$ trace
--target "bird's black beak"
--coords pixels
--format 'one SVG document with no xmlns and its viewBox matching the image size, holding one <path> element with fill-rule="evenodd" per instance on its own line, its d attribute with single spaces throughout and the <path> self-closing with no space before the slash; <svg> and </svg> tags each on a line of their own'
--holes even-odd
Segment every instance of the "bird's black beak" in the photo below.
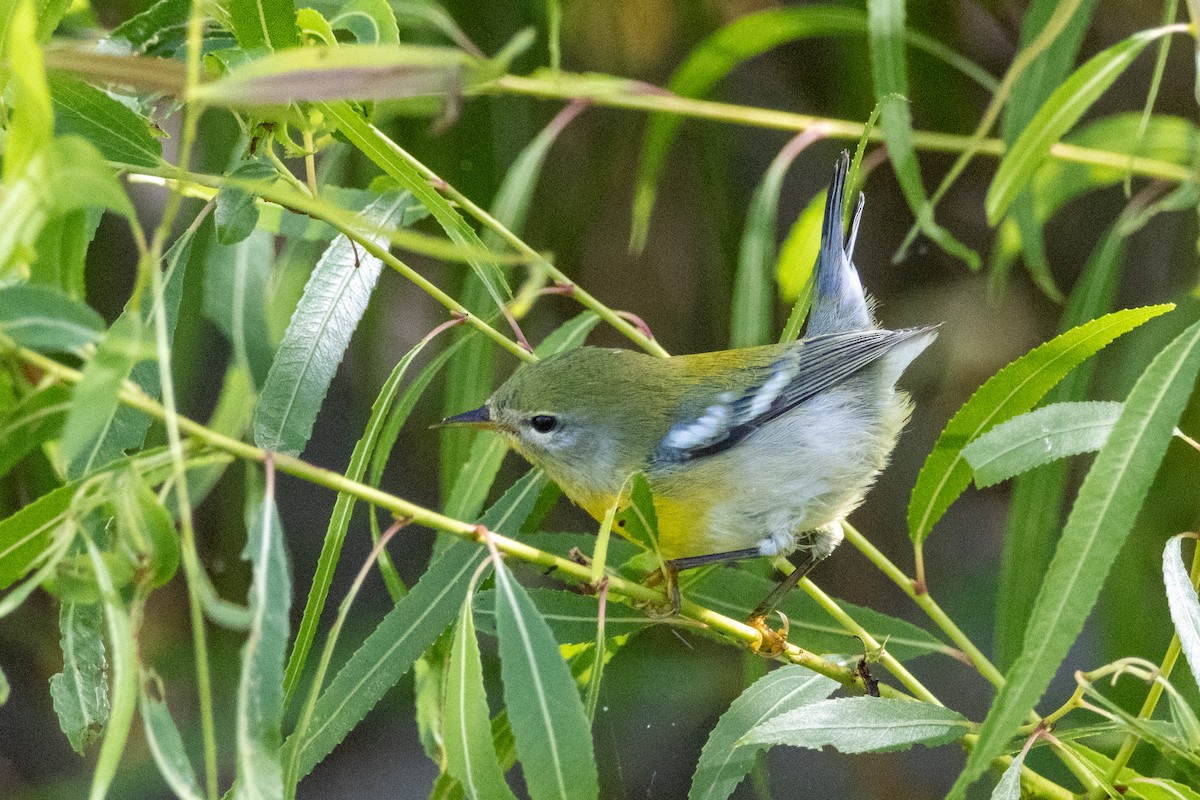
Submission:
<svg viewBox="0 0 1200 800">
<path fill-rule="evenodd" d="M 476 409 L 447 418 L 432 427 L 438 427 L 462 425 L 483 428 L 494 428 L 495 424 L 492 420 L 488 406 L 484 405 Z"/>
</svg>

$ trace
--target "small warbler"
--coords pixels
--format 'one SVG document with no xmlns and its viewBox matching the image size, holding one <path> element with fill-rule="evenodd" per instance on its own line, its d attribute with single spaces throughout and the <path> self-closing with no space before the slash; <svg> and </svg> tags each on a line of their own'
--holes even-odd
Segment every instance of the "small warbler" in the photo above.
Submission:
<svg viewBox="0 0 1200 800">
<path fill-rule="evenodd" d="M 747 620 L 757 629 L 768 652 L 779 652 L 785 636 L 768 629 L 765 620 L 784 595 L 843 539 L 840 521 L 858 506 L 884 466 L 913 407 L 907 394 L 894 387 L 906 366 L 936 338 L 935 326 L 889 331 L 878 327 L 851 259 L 863 207 L 860 193 L 846 240 L 841 222 L 849 156 L 842 152 L 827 195 L 812 306 L 805 337 L 794 342 L 663 359 L 624 349 L 582 347 L 521 367 L 480 407 L 444 421 L 496 430 L 527 460 L 544 470 L 570 498 L 599 520 L 616 500 L 631 473 L 643 471 L 651 486 L 658 523 L 665 578 L 675 613 L 679 610 L 677 571 L 716 562 L 803 553 L 802 562 Z"/>
</svg>

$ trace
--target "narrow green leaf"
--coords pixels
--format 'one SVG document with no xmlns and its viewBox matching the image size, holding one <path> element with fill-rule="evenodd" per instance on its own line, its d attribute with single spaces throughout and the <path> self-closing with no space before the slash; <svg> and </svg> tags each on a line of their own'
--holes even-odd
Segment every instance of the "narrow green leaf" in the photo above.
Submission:
<svg viewBox="0 0 1200 800">
<path fill-rule="evenodd" d="M 173 516 L 137 472 L 131 469 L 116 477 L 109 500 L 115 518 L 117 534 L 120 540 L 137 559 L 135 582 L 150 588 L 157 588 L 166 584 L 177 571 L 181 556 L 179 540 L 175 528 Z"/>
<path fill-rule="evenodd" d="M 1067 462 L 1056 462 L 1015 480 L 1002 556 L 996 616 L 996 659 L 1002 670 L 1010 666 L 1019 652 L 1030 610 L 1061 529 L 1063 500 L 1068 477 Z M 1125 238 L 1110 230 L 1093 251 L 1071 294 L 1058 328 L 1062 333 L 1112 309 L 1121 260 L 1125 249 Z M 1077 367 L 1047 395 L 1047 400 L 1072 402 L 1084 400 L 1096 362 L 1089 360 Z"/>
<path fill-rule="evenodd" d="M 0 331 L 19 346 L 46 353 L 70 353 L 83 356 L 87 346 L 97 341 L 104 332 L 104 322 L 100 315 L 85 304 L 50 286 L 17 284 L 0 288 Z"/>
<path fill-rule="evenodd" d="M 527 591 L 539 614 L 551 630 L 556 641 L 562 645 L 587 643 L 595 640 L 599 611 L 598 598 L 559 589 L 535 588 Z M 643 614 L 627 606 L 610 602 L 605 605 L 605 629 L 607 637 L 636 633 L 654 623 Z M 478 592 L 475 601 L 475 619 L 481 630 L 492 634 L 496 631 L 495 614 L 495 593 L 491 590 Z"/>
<path fill-rule="evenodd" d="M 854 697 L 824 700 L 775 716 L 756 726 L 738 741 L 739 745 L 770 745 L 781 744 L 817 749 L 830 745 L 842 753 L 887 752 L 907 749 L 916 744 L 934 747 L 960 738 L 971 731 L 972 723 L 951 709 L 907 700 L 869 697 Z"/>
<path fill-rule="evenodd" d="M 470 580 L 483 559 L 483 549 L 474 542 L 458 541 L 439 556 L 409 593 L 399 601 L 340 670 L 318 700 L 311 725 L 302 742 L 289 737 L 284 747 L 299 750 L 297 776 L 303 777 L 332 751 L 391 687 L 408 671 L 419 656 L 445 631 L 461 608 Z M 543 473 L 534 469 L 515 484 L 480 520 L 489 529 L 505 533 L 517 533 L 531 511 L 546 480 Z"/>
<path fill-rule="evenodd" d="M 1138 514 L 1200 371 L 1200 322 L 1189 327 L 1155 357 L 1130 392 L 1121 415 L 1083 483 L 1037 597 L 1021 651 L 984 722 L 979 739 L 950 796 L 959 797 L 1001 751 L 1027 712 L 1036 704 L 1079 633 Z"/>
<path fill-rule="evenodd" d="M 328 594 L 357 499 L 349 493 L 339 492 L 335 502 L 309 591 L 303 615 L 289 660 L 284 680 L 285 692 L 285 706 L 289 705 L 304 668 Z M 350 480 L 361 481 L 367 469 L 368 461 L 377 454 L 385 456 L 391 449 L 391 443 L 380 440 L 386 424 L 392 418 L 394 401 L 409 366 L 427 344 L 427 340 L 421 340 L 397 364 L 385 382 L 373 404 L 368 422 L 352 453 L 345 475 Z M 417 384 L 425 372 L 412 383 Z"/>
<path fill-rule="evenodd" d="M 465 596 L 468 582 L 483 558 L 479 545 L 459 541 L 440 556 L 407 595 L 400 600 L 341 669 L 318 700 L 311 727 L 302 743 L 289 738 L 285 746 L 299 749 L 297 774 L 302 777 L 330 753 L 378 701 L 411 667 L 413 663 L 446 628 L 454 618 Z"/>
<path fill-rule="evenodd" d="M 446 685 L 444 728 L 447 771 L 461 782 L 467 796 L 473 800 L 501 800 L 514 797 L 504 778 L 491 735 L 490 718 L 485 690 L 479 649 L 474 626 L 471 599 L 469 595 L 463 604 L 451 647 Z"/>
<path fill-rule="evenodd" d="M 121 404 L 107 418 L 87 444 L 68 465 L 67 474 L 72 479 L 88 474 L 124 456 L 126 451 L 141 448 L 152 420 L 147 414 Z M 182 300 L 184 280 L 194 232 L 190 227 L 172 246 L 164 256 L 163 295 L 164 310 L 166 316 L 168 345 L 172 342 Z M 147 359 L 135 365 L 129 377 L 150 397 L 159 398 L 161 391 L 160 370 L 157 361 Z M 153 324 L 153 298 L 150 292 L 144 292 L 139 315 L 129 303 L 113 326 L 133 324 L 127 320 L 140 318 L 144 331 L 150 331 Z"/>
<path fill-rule="evenodd" d="M 739 569 L 714 569 L 683 589 L 686 598 L 733 618 L 745 618 L 776 585 L 774 581 Z M 805 649 L 821 653 L 853 652 L 862 648 L 855 637 L 834 620 L 805 593 L 792 591 L 779 606 L 790 622 L 789 640 Z M 873 609 L 839 601 L 848 614 L 868 630 L 877 641 L 885 642 L 887 651 L 901 661 L 935 653 L 950 654 L 951 649 L 927 631 L 907 621 L 878 612 Z"/>
<path fill-rule="evenodd" d="M 291 602 L 291 586 L 282 530 L 270 485 L 251 526 L 242 556 L 252 564 L 252 583 L 249 591 L 250 627 L 241 656 L 242 662 L 237 697 L 236 738 L 237 742 L 238 796 L 248 798 L 282 798 L 284 793 L 281 758 L 283 703 L 283 677 L 289 629 L 288 615 Z"/>
<path fill-rule="evenodd" d="M 179 731 L 161 694 L 161 687 L 152 690 L 148 685 L 157 678 L 144 674 L 139 695 L 139 708 L 142 719 L 146 742 L 160 774 L 177 797 L 183 800 L 202 800 L 203 796 L 198 784 L 194 770 L 189 759 Z"/>
<path fill-rule="evenodd" d="M 86 451 L 89 444 L 102 435 L 102 430 L 117 410 L 120 387 L 129 376 L 135 364 L 144 357 L 141 323 L 136 316 L 122 315 L 111 327 L 84 368 L 82 377 L 73 392 L 71 407 L 64 425 L 60 448 L 64 460 L 70 462 Z"/>
<path fill-rule="evenodd" d="M 254 419 L 255 443 L 266 449 L 292 454 L 301 453 L 306 445 L 329 386 L 372 293 L 382 268 L 382 262 L 341 235 L 327 249 L 314 269 L 281 342 L 260 396 Z M 364 222 L 371 227 L 383 228 L 402 215 L 414 198 L 406 192 L 385 194 L 363 213 Z M 371 240 L 382 245 L 385 240 L 376 233 Z"/>
<path fill-rule="evenodd" d="M 185 42 L 187 22 L 190 9 L 190 0 L 159 0 L 151 6 L 124 21 L 112 31 L 111 38 L 128 41 L 132 51 L 137 54 L 170 56 Z"/>
<path fill-rule="evenodd" d="M 780 249 L 779 257 L 775 269 L 775 278 L 779 288 L 779 295 L 785 302 L 796 303 L 801 300 L 801 295 L 811 293 L 811 283 L 820 245 L 821 228 L 827 189 L 821 189 L 804 208 L 792 226 Z M 807 312 L 807 302 L 798 316 L 801 324 Z M 789 342 L 798 337 L 790 337 Z"/>
<path fill-rule="evenodd" d="M 1163 557 L 1163 574 L 1171 617 L 1183 651 L 1196 681 L 1200 686 L 1200 601 L 1183 561 L 1181 543 L 1184 536 L 1178 535 L 1168 540 Z"/>
<path fill-rule="evenodd" d="M 1028 124 L 1001 161 L 987 195 L 985 206 L 989 223 L 996 225 L 1017 196 L 1030 182 L 1034 173 L 1049 154 L 1050 148 L 1064 136 L 1095 101 L 1102 95 L 1149 43 L 1162 36 L 1174 32 L 1174 28 L 1168 27 L 1139 32 L 1091 58 L 1055 90 Z"/>
<path fill-rule="evenodd" d="M 79 488 L 78 484 L 67 484 L 43 495 L 0 522 L 0 589 L 6 588 L 27 573 L 36 560 L 48 545 L 53 531 L 61 522 L 64 514 Z"/>
<path fill-rule="evenodd" d="M 416 198 L 434 217 L 452 241 L 470 252 L 468 262 L 487 289 L 497 307 L 511 298 L 511 292 L 498 265 L 492 260 L 482 258 L 476 254 L 487 252 L 487 248 L 458 211 L 430 185 L 427 179 L 402 156 L 399 147 L 360 116 L 345 103 L 325 103 L 322 108 L 343 135 L 377 166 L 411 192 Z"/>
<path fill-rule="evenodd" d="M 53 112 L 41 50 L 38 45 L 36 13 L 32 2 L 18 2 L 7 26 L 8 83 L 12 98 L 4 145 L 3 170 L 4 184 L 10 184 L 26 171 L 36 154 L 48 145 L 53 134 Z"/>
<path fill-rule="evenodd" d="M 103 736 L 110 710 L 105 653 L 102 629 L 103 624 L 101 606 L 97 604 L 64 603 L 60 611 L 61 644 L 64 664 L 63 671 L 50 678 L 50 691 L 60 726 L 74 750 L 83 756 L 88 747 Z"/>
<path fill-rule="evenodd" d="M 730 347 L 737 348 L 767 344 L 771 340 L 774 327 L 774 294 L 771 279 L 771 271 L 776 256 L 776 233 L 779 198 L 784 178 L 793 161 L 805 144 L 812 141 L 811 136 L 802 133 L 781 150 L 771 163 L 754 193 L 747 211 L 745 225 L 741 242 L 732 298 L 730 328 Z"/>
<path fill-rule="evenodd" d="M 85 536 L 85 541 L 103 608 L 112 656 L 111 685 L 111 707 L 107 727 L 93 771 L 90 797 L 99 799 L 105 797 L 119 766 L 132 724 L 138 693 L 138 674 L 136 644 L 129 612 L 123 603 L 105 560 L 93 541 Z"/>
<path fill-rule="evenodd" d="M 106 208 L 132 220 L 135 210 L 113 171 L 91 144 L 76 136 L 63 136 L 55 139 L 34 154 L 21 174 L 6 183 L 6 192 L 0 200 L 0 276 L 13 273 L 14 267 L 24 261 L 45 225 L 53 217 L 92 207 Z"/>
<path fill-rule="evenodd" d="M 992 793 L 991 800 L 1021 800 L 1021 790 L 1020 779 L 1024 761 L 1024 752 L 1017 755 L 1005 770 Z"/>
<path fill-rule="evenodd" d="M 29 453 L 51 439 L 56 438 L 60 431 L 70 403 L 70 393 L 66 388 L 58 385 L 52 385 L 26 396 L 0 420 L 0 479 L 6 474 Z"/>
<path fill-rule="evenodd" d="M 1097 0 L 1079 0 L 1073 14 L 1073 22 L 1065 26 L 1049 45 L 1016 77 L 1003 111 L 1000 129 L 1002 139 L 1009 149 L 1029 123 L 1039 108 L 1065 79 L 1073 67 L 1084 35 L 1089 27 Z M 1025 190 L 1015 199 L 1012 218 L 1015 231 L 1019 231 L 1019 246 L 1024 252 L 1026 266 L 1038 286 L 1052 299 L 1061 300 L 1061 294 L 1054 283 L 1044 249 L 1042 229 L 1033 212 L 1034 200 L 1031 192 Z M 1055 14 L 1062 14 L 1059 0 L 1033 0 L 1022 17 L 1020 45 L 1023 50 L 1039 35 Z"/>
<path fill-rule="evenodd" d="M 239 44 L 246 51 L 263 47 L 272 50 L 297 47 L 300 41 L 295 23 L 296 11 L 292 0 L 230 0 L 228 11 Z"/>
<path fill-rule="evenodd" d="M 242 241 L 254 230 L 259 216 L 254 196 L 243 188 L 237 181 L 254 182 L 267 181 L 278 176 L 275 167 L 264 161 L 250 161 L 236 166 L 227 177 L 231 182 L 221 186 L 215 197 L 214 219 L 217 242 L 222 245 L 233 245 Z"/>
<path fill-rule="evenodd" d="M 221 78 L 202 85 L 193 92 L 193 98 L 210 104 L 244 108 L 285 105 L 297 102 L 353 100 L 363 101 L 432 96 L 459 96 L 475 81 L 481 62 L 458 49 L 409 45 L 345 45 L 332 48 L 309 47 L 287 50 L 237 65 Z"/>
<path fill-rule="evenodd" d="M 1191 786 L 1161 777 L 1149 778 L 1143 776 L 1129 767 L 1124 767 L 1117 774 L 1116 781 L 1126 787 L 1123 796 L 1140 800 L 1200 800 L 1200 792 Z M 1078 742 L 1072 742 L 1070 746 L 1076 755 L 1096 766 L 1101 774 L 1108 775 L 1113 765 L 1112 759 Z"/>
<path fill-rule="evenodd" d="M 575 682 L 546 623 L 542 620 L 532 601 L 504 564 L 495 564 L 496 620 L 505 701 L 527 787 L 533 800 L 552 798 L 578 800 L 599 797 L 598 777 L 590 728 Z"/>
<path fill-rule="evenodd" d="M 645 474 L 639 471 L 633 475 L 628 483 L 628 505 L 617 514 L 613 528 L 623 537 L 650 552 L 658 554 L 658 522 L 651 489 Z"/>
<path fill-rule="evenodd" d="M 396 15 L 386 0 L 352 0 L 343 6 L 329 22 L 331 29 L 349 31 L 360 44 L 400 45 L 400 39 Z"/>
<path fill-rule="evenodd" d="M 102 209 L 91 208 L 72 211 L 50 218 L 42 228 L 33 247 L 36 259 L 29 267 L 29 279 L 31 283 L 45 285 L 60 289 L 74 299 L 81 300 L 85 299 L 85 266 L 87 250 L 94 238 L 102 216 Z"/>
<path fill-rule="evenodd" d="M 995 425 L 1030 409 L 1073 368 L 1117 338 L 1148 320 L 1173 308 L 1168 304 L 1118 311 L 1079 326 L 1034 349 L 1002 369 L 980 387 L 946 425 L 925 462 L 912 493 L 908 511 L 909 533 L 915 544 L 923 541 L 946 510 L 970 483 L 971 472 L 961 453 L 964 446 Z"/>
<path fill-rule="evenodd" d="M 881 126 L 889 157 L 904 195 L 916 218 L 917 227 L 944 250 L 966 262 L 971 269 L 977 270 L 981 264 L 978 255 L 957 240 L 934 221 L 933 212 L 923 185 L 912 139 L 912 117 L 908 101 L 894 97 L 907 98 L 909 94 L 904 36 L 905 9 L 903 0 L 869 0 L 867 5 L 872 76 L 876 101 L 883 104 Z"/>
<path fill-rule="evenodd" d="M 234 246 L 224 246 L 214 242 L 208 247 L 204 269 L 204 289 L 203 310 L 206 317 L 217 325 L 232 344 L 234 363 L 248 370 L 256 386 L 260 387 L 265 384 L 273 359 L 273 353 L 266 313 L 268 301 L 267 289 L 275 254 L 273 236 L 263 231 L 256 231 Z"/>
<path fill-rule="evenodd" d="M 738 741 L 759 725 L 779 715 L 825 700 L 837 686 L 835 681 L 795 665 L 789 665 L 774 670 L 751 685 L 736 698 L 711 732 L 703 749 L 692 780 L 688 800 L 726 800 L 753 766 L 760 748 L 752 745 L 738 745 Z"/>
<path fill-rule="evenodd" d="M 91 142 L 106 160 L 156 168 L 161 162 L 162 145 L 154 134 L 150 121 L 98 89 L 68 75 L 57 73 L 49 77 L 49 88 L 54 107 L 55 131 L 58 135 L 75 134 Z"/>
<path fill-rule="evenodd" d="M 798 7 L 775 8 L 744 15 L 712 34 L 698 45 L 672 75 L 668 88 L 675 95 L 697 98 L 708 96 L 719 81 L 740 64 L 788 42 L 828 36 L 863 35 L 867 34 L 867 15 L 860 9 L 827 4 L 812 4 Z M 679 116 L 663 113 L 651 115 L 643 143 L 634 205 L 632 243 L 639 251 L 644 243 L 655 199 L 657 182 L 666 163 L 666 155 L 682 121 Z M 939 42 L 911 30 L 903 33 L 908 43 L 945 62 L 987 88 L 995 88 L 995 79 L 969 60 L 951 51 Z"/>
<path fill-rule="evenodd" d="M 2 669 L 0 669 L 0 707 L 6 704 L 11 692 L 11 687 L 6 675 Z"/>
<path fill-rule="evenodd" d="M 1068 402 L 1053 404 L 1018 416 L 993 428 L 963 448 L 962 454 L 973 470 L 977 487 L 990 486 L 1042 465 L 1068 456 L 1097 451 L 1103 445 L 1122 410 L 1122 404 L 1115 402 Z"/>
</svg>

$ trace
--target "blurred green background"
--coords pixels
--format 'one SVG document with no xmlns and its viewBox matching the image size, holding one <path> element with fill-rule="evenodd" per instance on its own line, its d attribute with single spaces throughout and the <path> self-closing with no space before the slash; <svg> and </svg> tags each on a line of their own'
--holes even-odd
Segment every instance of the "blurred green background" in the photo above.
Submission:
<svg viewBox="0 0 1200 800">
<path fill-rule="evenodd" d="M 630 254 L 630 211 L 645 113 L 591 107 L 569 126 L 550 152 L 523 236 L 605 304 L 638 313 L 673 354 L 727 347 L 730 294 L 747 201 L 788 134 L 689 119 L 671 151 L 644 253 Z M 917 472 L 945 420 L 998 368 L 1055 333 L 1061 310 L 1018 271 L 1002 297 L 989 297 L 986 278 L 922 240 L 898 264 L 891 261 L 913 218 L 886 163 L 866 180 L 867 210 L 855 256 L 887 327 L 943 321 L 940 339 L 903 378 L 918 408 L 886 473 L 852 521 L 906 570 L 912 565 L 903 513 Z M 594 735 L 603 781 L 611 798 L 682 798 L 706 735 L 746 682 L 765 668 L 759 660 L 682 630 L 659 627 L 619 652 L 607 671 Z M 1048 696 L 1066 698 L 1071 672 L 1129 654 L 1159 660 L 1170 633 L 1160 574 L 1162 545 L 1168 535 L 1197 526 L 1199 454 L 1174 443 L 1145 510 L 1082 638 Z M 53 713 L 46 681 L 61 668 L 55 601 L 41 592 L 0 624 L 0 661 L 13 685 L 12 697 L 0 713 L 0 798 L 83 797 L 91 765 L 71 751 Z M 746 13 L 780 5 L 752 0 L 567 0 L 563 5 L 563 66 L 666 85 L 672 70 L 704 36 Z M 394 274 L 386 274 L 330 392 L 305 459 L 342 472 L 380 385 L 400 355 L 445 316 L 432 300 Z M 1116 307 L 1176 300 L 1182 311 L 1130 335 L 1102 355 L 1094 393 L 1101 399 L 1121 399 L 1152 353 L 1197 315 L 1196 217 L 1186 213 L 1160 216 L 1130 241 Z M 469 99 L 450 128 L 434 134 L 427 118 L 384 120 L 386 132 L 466 194 L 486 205 L 515 156 L 562 106 L 506 96 Z M 873 107 L 866 38 L 842 37 L 786 45 L 738 68 L 717 95 L 728 101 L 864 122 Z M 437 772 L 418 743 L 409 674 L 301 787 L 301 798 L 423 798 Z M 1009 492 L 1005 486 L 966 493 L 939 524 L 925 551 L 931 592 L 977 643 L 990 653 L 996 580 Z M 950 747 L 897 754 L 853 757 L 776 748 L 767 759 L 771 797 L 941 798 L 961 765 L 962 753 Z M 1000 76 L 1015 52 L 1025 3 L 912 2 L 908 22 Z M 164 676 L 171 705 L 195 753 L 198 736 L 182 577 L 153 595 L 141 638 L 143 654 Z M 210 412 L 230 352 L 199 312 L 203 243 L 194 251 L 176 343 L 176 376 L 183 413 L 203 420 Z M 197 512 L 198 536 L 207 567 L 224 596 L 245 597 L 241 470 L 235 465 Z M 911 99 L 917 129 L 971 132 L 988 98 L 964 77 L 918 52 L 910 53 Z M 1103 230 L 1127 202 L 1118 185 L 1072 203 L 1050 223 L 1045 236 L 1055 279 L 1068 291 Z M 444 414 L 441 399 L 432 392 L 424 397 L 392 455 L 384 488 L 422 504 L 439 508 L 438 433 L 427 428 Z M 518 73 L 546 63 L 544 4 L 535 0 L 442 3 L 480 49 L 492 54 L 524 26 L 537 27 L 539 40 L 515 65 Z M 284 477 L 278 496 L 299 598 L 307 590 L 334 494 Z M 137 254 L 123 225 L 106 218 L 88 256 L 88 300 L 111 321 L 131 288 Z M 813 579 L 837 597 L 922 623 L 914 607 L 855 551 L 845 547 L 818 569 Z M 978 156 L 939 207 L 937 220 L 985 256 L 994 235 L 984 218 L 983 198 L 996 161 Z M 932 655 L 911 665 L 914 673 L 952 706 L 979 720 L 989 704 L 991 689 L 972 669 Z M 837 151 L 854 143 L 825 140 L 804 151 L 788 175 L 780 202 L 780 236 L 827 180 Z M 1081 49 L 1084 58 L 1137 30 L 1158 24 L 1162 9 L 1150 3 L 1102 0 Z M 1182 41 L 1173 47 L 1155 111 L 1196 119 L 1193 55 Z M 113 797 L 167 797 L 136 726 Z M 219 173 L 236 153 L 239 132 L 227 114 L 211 111 L 203 120 L 198 155 L 203 169 Z M 304 246 L 287 251 L 272 311 L 278 335 L 321 248 Z M 1089 115 L 1142 108 L 1154 58 L 1144 54 Z M 347 655 L 388 608 L 387 594 L 373 576 L 359 599 L 338 653 Z M 403 576 L 414 579 L 426 562 L 433 534 L 409 528 L 389 548 Z M 349 535 L 332 597 L 340 598 L 370 548 L 365 515 L 361 507 Z M 217 697 L 232 696 L 240 637 L 213 628 Z M 569 299 L 547 298 L 523 324 L 533 342 L 579 310 Z M 0 486 L 4 515 L 28 500 L 38 465 Z M 101 27 L 112 27 L 149 3 L 107 0 L 93 4 Z M 460 287 L 464 268 L 413 258 L 411 262 L 442 287 Z M 158 189 L 132 187 L 144 224 L 154 225 L 164 195 Z M 563 503 L 549 529 L 589 530 L 591 519 Z M 223 763 L 232 764 L 232 707 L 218 703 Z M 921 157 L 926 186 L 933 187 L 953 158 L 932 153 Z M 341 184 L 365 187 L 376 170 L 350 158 Z M 506 487 L 524 466 L 512 455 L 497 487 Z M 1143 690 L 1129 683 L 1116 687 L 1130 705 L 1140 702 Z M 616 333 L 600 328 L 590 342 L 625 345 Z M 1196 435 L 1200 414 L 1194 404 L 1180 427 Z M 498 379 L 516 366 L 513 358 L 497 354 Z M 749 781 L 734 797 L 757 796 Z"/>
</svg>

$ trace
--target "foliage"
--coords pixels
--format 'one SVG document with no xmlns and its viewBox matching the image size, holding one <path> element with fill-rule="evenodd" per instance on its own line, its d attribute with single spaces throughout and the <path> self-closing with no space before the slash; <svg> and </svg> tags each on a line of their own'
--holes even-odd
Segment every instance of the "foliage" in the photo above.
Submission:
<svg viewBox="0 0 1200 800">
<path fill-rule="evenodd" d="M 770 9 L 721 24 L 689 10 L 690 51 L 669 78 L 587 63 L 590 8 L 514 3 L 511 17 L 382 0 L 159 1 L 139 12 L 80 2 L 0 0 L 0 361 L 0 616 L 33 621 L 24 640 L 62 649 L 62 669 L 40 677 L 43 714 L 81 756 L 65 780 L 94 799 L 168 791 L 181 798 L 294 798 L 320 783 L 377 706 L 403 718 L 428 755 L 431 798 L 597 798 L 653 785 L 654 774 L 626 775 L 600 742 L 646 709 L 611 686 L 626 670 L 656 693 L 703 691 L 701 661 L 759 648 L 760 636 L 740 621 L 771 583 L 753 562 L 683 574 L 681 614 L 664 617 L 655 504 L 646 476 L 635 472 L 597 529 L 558 505 L 559 489 L 538 469 L 514 473 L 500 438 L 444 430 L 432 446 L 418 424 L 480 404 L 503 369 L 614 336 L 659 358 L 668 351 L 641 318 L 598 297 L 635 297 L 639 313 L 685 327 L 672 303 L 622 288 L 623 266 L 586 264 L 584 194 L 610 182 L 623 198 L 593 216 L 631 218 L 633 251 L 673 260 L 662 207 L 677 196 L 671 148 L 691 119 L 733 124 L 697 130 L 706 248 L 729 255 L 717 274 L 641 274 L 670 281 L 670 301 L 703 294 L 701 347 L 752 346 L 798 336 L 807 308 L 825 194 L 792 190 L 797 167 L 824 176 L 830 137 L 857 149 L 850 181 L 907 206 L 894 280 L 920 284 L 916 253 L 958 275 L 988 267 L 986 282 L 963 278 L 1007 312 L 1031 301 L 1011 268 L 1022 259 L 1046 320 L 1009 363 L 947 392 L 958 412 L 919 389 L 930 449 L 908 498 L 907 541 L 846 531 L 869 587 L 894 582 L 921 615 L 915 623 L 868 597 L 836 601 L 806 578 L 780 606 L 791 632 L 777 669 L 751 657 L 721 718 L 694 737 L 689 798 L 729 798 L 746 778 L 766 791 L 766 752 L 777 745 L 854 754 L 936 748 L 947 757 L 935 786 L 956 798 L 991 770 L 995 797 L 1192 797 L 1200 769 L 1200 723 L 1194 710 L 1200 670 L 1200 551 L 1183 557 L 1199 508 L 1170 494 L 1194 486 L 1200 330 L 1186 257 L 1157 239 L 1194 234 L 1200 137 L 1194 101 L 1156 113 L 1160 89 L 1180 89 L 1166 67 L 1171 39 L 1196 34 L 1168 1 L 1162 21 L 1079 57 L 1096 5 L 1088 0 L 1032 2 L 1007 70 L 997 79 L 902 0 Z M 821 117 L 712 100 L 750 61 L 833 36 L 854 69 L 822 71 L 839 103 Z M 955 536 L 959 508 L 1012 478 L 1016 483 L 997 596 L 970 587 L 941 606 Z M 647 115 L 636 171 L 579 131 L 604 107 L 627 115 L 609 131 L 631 159 L 628 119 Z M 1119 290 L 1133 238 L 1146 229 L 1156 236 L 1157 277 L 1128 302 Z M 754 147 L 729 131 L 781 128 L 790 137 L 739 182 L 726 152 Z M 28 702 L 29 683 L 0 628 L 0 703 Z M 996 690 L 985 714 L 955 691 L 951 671 L 974 670 Z M 970 349 L 1005 349 L 974 321 L 949 320 L 941 335 Z M 984 182 L 963 191 L 979 229 L 944 198 L 962 175 Z M 664 628 L 704 650 L 680 662 L 655 636 Z M 977 624 L 995 619 L 997 660 L 974 643 Z M 1098 240 L 1090 259 L 1063 250 L 1081 246 L 1079 207 Z M 382 610 L 358 595 L 376 571 L 389 596 Z M 932 151 L 958 157 L 931 193 Z M 1162 619 L 1146 619 L 1122 592 L 1153 599 Z M 1155 48 L 1160 56 L 1148 81 L 1130 65 Z M 908 546 L 915 562 L 911 577 L 885 551 Z M 1077 691 L 1064 699 L 1052 677 L 1074 669 Z M 1076 648 L 1090 614 L 1107 635 Z M 966 135 L 947 109 L 959 105 L 979 124 Z M 349 588 L 337 579 L 343 559 L 361 559 Z M 562 191 L 565 159 L 581 178 Z M 895 502 L 879 528 L 900 529 Z M 659 722 L 679 709 L 649 702 Z"/>
</svg>

